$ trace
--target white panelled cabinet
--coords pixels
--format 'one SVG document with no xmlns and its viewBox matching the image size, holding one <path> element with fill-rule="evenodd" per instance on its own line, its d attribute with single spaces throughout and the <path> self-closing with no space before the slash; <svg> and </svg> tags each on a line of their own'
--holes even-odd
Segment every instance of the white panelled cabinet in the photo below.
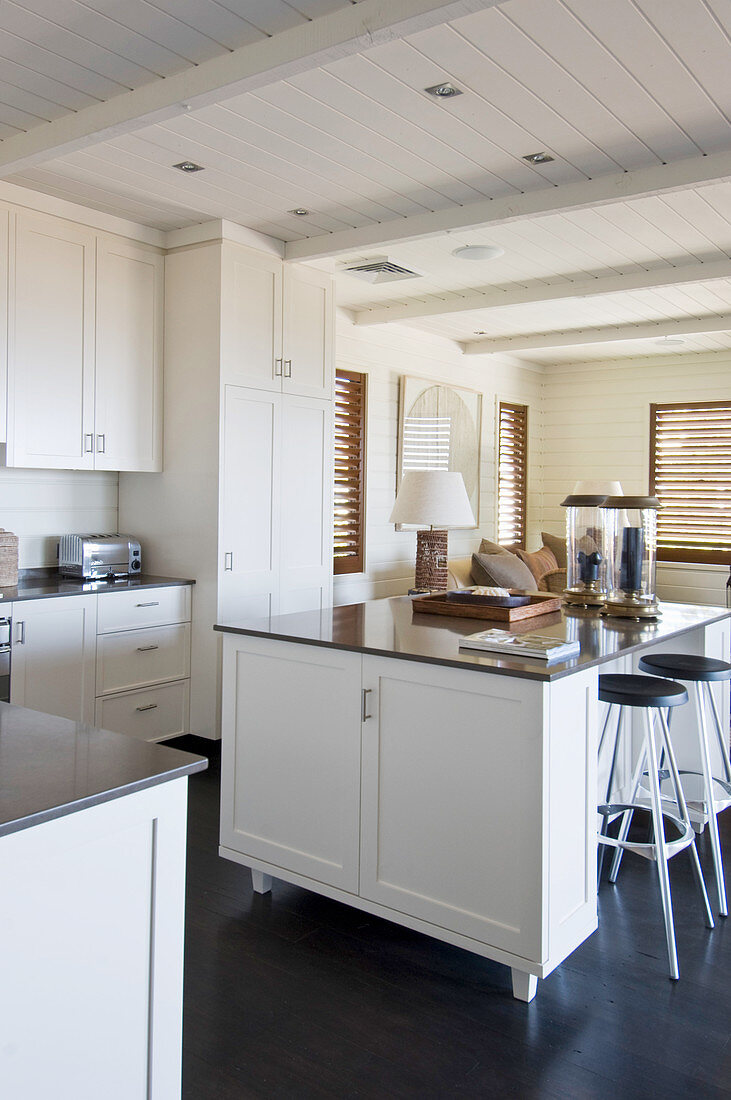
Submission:
<svg viewBox="0 0 731 1100">
<path fill-rule="evenodd" d="M 163 255 L 51 215 L 4 208 L 0 213 L 7 221 L 7 244 L 1 256 L 8 278 L 8 351 L 7 466 L 42 468 L 126 470 L 161 470 Z"/>
<path fill-rule="evenodd" d="M 94 722 L 96 630 L 97 595 L 80 595 L 14 602 L 12 606 L 13 626 L 11 703 L 78 721 Z"/>
<path fill-rule="evenodd" d="M 9 246 L 9 211 L 0 205 L 0 330 L 7 335 L 8 327 L 8 268 Z M 5 443 L 7 438 L 7 338 L 0 340 L 0 443 Z"/>
<path fill-rule="evenodd" d="M 222 357 L 224 378 L 247 386 L 307 397 L 331 399 L 333 384 L 333 292 L 332 279 L 325 273 L 299 265 L 283 265 L 278 258 L 224 241 L 222 261 Z"/>
</svg>

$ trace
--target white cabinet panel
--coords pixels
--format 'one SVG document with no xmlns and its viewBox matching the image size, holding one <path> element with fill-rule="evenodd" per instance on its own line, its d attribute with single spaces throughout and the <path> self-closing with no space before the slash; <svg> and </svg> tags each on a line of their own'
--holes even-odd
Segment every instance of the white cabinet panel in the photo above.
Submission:
<svg viewBox="0 0 731 1100">
<path fill-rule="evenodd" d="M 0 332 L 8 333 L 8 281 L 9 259 L 9 212 L 7 208 L 0 206 Z M 7 436 L 7 339 L 0 339 L 0 443 L 6 442 Z"/>
<path fill-rule="evenodd" d="M 270 641 L 258 645 L 257 639 L 225 636 L 224 669 L 221 844 L 234 850 L 354 893 L 358 890 L 359 777 L 360 767 L 360 655 Z M 323 721 L 323 707 L 327 707 L 327 721 Z"/>
<path fill-rule="evenodd" d="M 100 635 L 97 644 L 96 692 L 98 696 L 161 682 L 187 678 L 190 671 L 190 624 L 183 623 L 168 626 Z"/>
<path fill-rule="evenodd" d="M 282 263 L 280 258 L 224 243 L 222 259 L 222 312 L 221 337 L 222 377 L 225 382 L 236 382 L 256 388 L 280 390 L 282 370 Z"/>
<path fill-rule="evenodd" d="M 279 614 L 317 608 L 329 604 L 332 568 L 332 483 L 331 468 L 332 436 L 332 402 L 283 395 L 282 402 L 281 443 L 282 457 L 280 486 L 281 500 L 281 552 Z"/>
<path fill-rule="evenodd" d="M 146 741 L 158 741 L 190 732 L 189 719 L 189 679 L 97 698 L 94 724 L 100 728 L 122 733 Z"/>
<path fill-rule="evenodd" d="M 95 234 L 90 230 L 55 218 L 21 212 L 14 216 L 15 240 L 11 251 L 8 386 L 8 465 L 46 468 L 93 469 L 95 282 Z"/>
<path fill-rule="evenodd" d="M 274 611 L 278 584 L 277 572 L 279 549 L 279 471 L 280 395 L 228 385 L 225 389 L 222 454 L 219 613 L 229 620 L 252 613 L 266 616 Z"/>
<path fill-rule="evenodd" d="M 161 469 L 162 401 L 163 257 L 122 240 L 99 238 L 97 254 L 97 302 L 95 432 L 95 469 L 153 471 Z"/>
<path fill-rule="evenodd" d="M 189 586 L 172 586 L 163 588 L 141 588 L 98 595 L 98 633 L 103 634 L 114 631 L 122 631 L 189 621 L 191 617 L 191 590 Z"/>
<path fill-rule="evenodd" d="M 88 595 L 13 602 L 13 632 L 11 702 L 23 706 L 79 721 L 93 721 L 95 689 L 96 596 Z"/>
<path fill-rule="evenodd" d="M 333 289 L 330 277 L 321 272 L 298 265 L 285 265 L 284 292 L 283 391 L 309 397 L 332 398 L 333 376 Z"/>
</svg>

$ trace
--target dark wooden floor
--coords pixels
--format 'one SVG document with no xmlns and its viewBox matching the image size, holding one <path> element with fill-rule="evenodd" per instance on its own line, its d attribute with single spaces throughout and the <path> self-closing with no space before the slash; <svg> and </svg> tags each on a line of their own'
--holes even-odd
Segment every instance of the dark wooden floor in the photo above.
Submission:
<svg viewBox="0 0 731 1100">
<path fill-rule="evenodd" d="M 217 856 L 219 765 L 214 755 L 208 772 L 191 776 L 184 1032 L 184 1100 L 245 1100 L 250 1097 L 479 1098 L 709 1098 L 731 1096 L 731 925 L 720 918 L 713 933 L 705 929 L 685 852 L 673 859 L 671 869 L 681 981 L 668 980 L 663 927 L 653 865 L 636 857 L 626 857 L 618 888 L 604 885 L 600 894 L 600 929 L 540 985 L 536 1000 L 527 1006 L 511 999 L 509 969 L 292 886 L 276 881 L 271 895 L 253 895 L 249 871 Z M 731 810 L 721 818 L 731 881 Z M 208 754 L 210 743 L 182 737 L 175 744 Z M 705 869 L 711 866 L 705 834 L 699 847 Z"/>
</svg>

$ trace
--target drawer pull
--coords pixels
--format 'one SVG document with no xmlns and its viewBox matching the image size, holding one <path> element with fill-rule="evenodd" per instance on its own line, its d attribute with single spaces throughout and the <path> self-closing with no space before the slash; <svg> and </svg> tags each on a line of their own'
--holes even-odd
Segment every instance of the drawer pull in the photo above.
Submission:
<svg viewBox="0 0 731 1100">
<path fill-rule="evenodd" d="M 158 649 L 160 647 L 156 644 L 152 644 L 140 647 L 136 647 L 138 652 L 146 652 Z"/>
<path fill-rule="evenodd" d="M 135 606 L 139 608 L 146 607 L 159 606 L 159 601 L 148 601 L 150 602 L 137 603 Z"/>
<path fill-rule="evenodd" d="M 149 711 L 153 709 L 157 709 L 158 704 L 150 704 L 136 707 L 136 712 L 142 712 Z"/>
</svg>

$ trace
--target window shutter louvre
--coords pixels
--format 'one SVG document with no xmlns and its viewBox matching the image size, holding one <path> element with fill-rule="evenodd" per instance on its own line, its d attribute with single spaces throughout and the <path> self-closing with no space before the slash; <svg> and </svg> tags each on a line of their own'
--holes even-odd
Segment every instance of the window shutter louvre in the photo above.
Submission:
<svg viewBox="0 0 731 1100">
<path fill-rule="evenodd" d="M 525 549 L 526 531 L 527 444 L 527 406 L 500 401 L 499 407 L 498 452 L 498 493 L 497 497 L 498 519 L 498 542 L 503 545 L 515 545 Z"/>
<path fill-rule="evenodd" d="M 366 374 L 337 369 L 335 381 L 334 475 L 334 575 L 362 572 L 364 568 L 365 516 L 365 474 Z"/>
<path fill-rule="evenodd" d="M 650 488 L 660 501 L 658 516 L 658 560 L 731 565 L 731 401 L 655 404 L 651 405 Z"/>
</svg>

